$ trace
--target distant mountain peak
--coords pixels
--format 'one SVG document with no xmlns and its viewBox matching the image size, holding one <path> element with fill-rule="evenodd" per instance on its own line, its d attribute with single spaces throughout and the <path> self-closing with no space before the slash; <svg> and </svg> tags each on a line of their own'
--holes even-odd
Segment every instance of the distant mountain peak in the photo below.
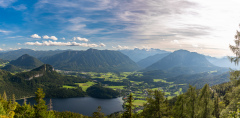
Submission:
<svg viewBox="0 0 240 118">
<path fill-rule="evenodd" d="M 175 54 L 185 54 L 194 53 L 187 50 L 181 49 L 179 50 L 177 50 L 172 53 Z"/>
<path fill-rule="evenodd" d="M 91 49 L 89 49 L 85 51 L 71 51 L 65 52 L 48 57 L 40 58 L 43 62 L 53 65 L 56 68 L 61 70 L 80 71 L 85 71 L 103 72 L 112 71 L 110 72 L 117 71 L 122 71 L 120 72 L 127 71 L 133 71 L 138 70 L 139 66 L 125 55 L 118 51 L 106 50 L 100 50 L 89 48 Z"/>
<path fill-rule="evenodd" d="M 177 50 L 167 56 L 163 58 L 157 62 L 146 68 L 148 70 L 154 70 L 163 69 L 161 70 L 171 69 L 177 67 L 210 67 L 214 67 L 214 65 L 209 62 L 204 56 L 195 52 L 191 52 L 186 50 Z"/>
<path fill-rule="evenodd" d="M 27 58 L 31 58 L 31 56 L 27 54 L 24 54 L 19 58 L 23 59 Z"/>
<path fill-rule="evenodd" d="M 17 59 L 10 62 L 10 64 L 11 64 L 24 69 L 32 69 L 40 66 L 44 63 L 42 62 L 36 58 L 28 55 L 29 54 L 25 54 L 21 56 Z"/>
</svg>

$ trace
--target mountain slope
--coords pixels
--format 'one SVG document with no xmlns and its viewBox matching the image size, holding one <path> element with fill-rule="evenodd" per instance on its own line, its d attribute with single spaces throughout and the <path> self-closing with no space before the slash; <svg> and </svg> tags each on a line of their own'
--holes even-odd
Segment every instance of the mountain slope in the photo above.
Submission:
<svg viewBox="0 0 240 118">
<path fill-rule="evenodd" d="M 29 54 L 25 54 L 23 55 L 17 59 L 10 62 L 10 64 L 11 64 L 18 67 L 25 69 L 32 69 L 40 66 L 44 63 L 42 62 L 36 58 L 28 55 Z"/>
<path fill-rule="evenodd" d="M 169 78 L 168 77 L 167 81 L 171 81 L 177 84 L 182 84 L 184 82 L 193 86 L 196 86 L 197 89 L 200 89 L 201 88 L 207 83 L 211 86 L 227 82 L 231 81 L 229 79 L 229 72 L 223 72 L 225 73 L 219 72 L 215 72 L 211 73 L 205 72 L 204 73 L 200 73 L 187 75 L 180 75 L 175 77 Z"/>
<path fill-rule="evenodd" d="M 45 92 L 47 97 L 77 97 L 84 96 L 85 92 L 79 87 L 77 85 L 75 89 L 67 89 L 63 88 L 63 85 L 76 85 L 73 83 L 78 83 L 90 81 L 88 80 L 83 78 L 68 76 L 64 76 L 56 72 L 52 66 L 47 64 L 46 64 L 27 72 L 23 72 L 12 75 L 6 71 L 0 70 L 0 75 L 2 71 L 3 72 L 7 74 L 3 74 L 4 77 L 0 76 L 0 81 L 1 86 L 0 88 L 0 92 L 3 92 L 5 89 L 7 93 L 14 93 L 14 91 L 18 91 L 22 93 L 15 93 L 16 97 L 30 96 L 34 95 L 34 92 L 39 88 L 43 88 L 44 92 Z M 1 82 L 1 78 L 5 79 Z"/>
<path fill-rule="evenodd" d="M 0 59 L 0 64 L 3 64 L 7 62 L 6 60 Z"/>
<path fill-rule="evenodd" d="M 11 72 L 19 72 L 23 70 L 13 65 L 9 64 L 0 69 Z"/>
<path fill-rule="evenodd" d="M 118 50 L 121 52 L 126 55 L 131 59 L 136 62 L 137 62 L 141 60 L 150 56 L 152 56 L 156 54 L 170 53 L 168 51 L 157 49 L 152 49 L 154 48 L 148 49 L 140 49 L 136 48 L 133 50 Z"/>
<path fill-rule="evenodd" d="M 69 51 L 58 54 L 48 57 L 40 58 L 40 60 L 44 62 L 54 66 L 56 68 L 62 70 L 81 71 L 85 71 L 104 72 L 125 71 L 134 71 L 138 69 L 139 69 L 138 65 L 130 59 L 125 55 L 120 52 L 116 51 L 104 50 L 88 49 L 87 51 Z"/>
<path fill-rule="evenodd" d="M 137 63 L 140 67 L 145 68 L 160 60 L 170 54 L 171 53 L 165 53 L 163 54 L 156 54 L 152 56 L 150 56 L 137 62 Z"/>
<path fill-rule="evenodd" d="M 164 70 L 168 70 L 181 67 L 186 68 L 186 67 L 189 68 L 199 69 L 204 68 L 208 69 L 209 68 L 217 68 L 207 60 L 204 56 L 194 52 L 190 52 L 185 50 L 178 50 L 174 52 L 163 58 L 145 69 L 148 70 L 160 70 L 158 69 Z"/>
</svg>

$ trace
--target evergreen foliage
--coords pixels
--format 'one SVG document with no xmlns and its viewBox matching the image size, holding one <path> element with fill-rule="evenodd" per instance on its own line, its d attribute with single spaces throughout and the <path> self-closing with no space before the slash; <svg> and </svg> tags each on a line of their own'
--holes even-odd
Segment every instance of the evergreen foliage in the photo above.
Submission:
<svg viewBox="0 0 240 118">
<path fill-rule="evenodd" d="M 144 103 L 144 108 L 142 114 L 142 115 L 147 118 L 159 118 L 166 117 L 170 114 L 167 112 L 169 112 L 167 100 L 164 96 L 164 92 L 163 94 L 160 90 L 154 90 L 156 91 L 149 90 L 147 99 L 147 103 L 145 105 Z"/>
<path fill-rule="evenodd" d="M 22 69 L 10 64 L 7 65 L 0 69 L 7 71 L 12 72 L 21 72 L 22 70 Z"/>
<path fill-rule="evenodd" d="M 104 118 L 104 113 L 101 112 L 101 106 L 98 106 L 97 110 L 98 111 L 93 113 L 93 118 Z"/>
<path fill-rule="evenodd" d="M 132 94 L 130 94 L 127 98 L 126 104 L 125 105 L 125 109 L 126 109 L 124 113 L 123 112 L 123 117 L 126 118 L 132 118 L 133 116 L 133 111 L 134 107 L 133 103 L 134 99 Z"/>
<path fill-rule="evenodd" d="M 87 90 L 87 94 L 92 97 L 98 98 L 105 99 L 115 98 L 119 96 L 119 92 L 113 90 L 109 88 L 105 88 L 101 86 L 98 84 L 99 85 L 94 85 L 88 88 Z"/>
</svg>

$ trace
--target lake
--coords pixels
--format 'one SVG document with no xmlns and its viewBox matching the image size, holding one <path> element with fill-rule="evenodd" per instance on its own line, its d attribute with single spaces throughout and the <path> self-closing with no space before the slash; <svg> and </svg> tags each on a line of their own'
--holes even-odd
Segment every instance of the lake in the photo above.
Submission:
<svg viewBox="0 0 240 118">
<path fill-rule="evenodd" d="M 123 102 L 122 97 L 111 99 L 100 99 L 89 97 L 79 97 L 75 98 L 52 98 L 52 102 L 53 110 L 60 111 L 69 111 L 78 113 L 89 116 L 92 116 L 92 113 L 97 111 L 97 107 L 101 105 L 102 111 L 105 115 L 108 115 L 115 112 L 122 111 L 123 111 L 122 104 L 123 106 Z M 31 102 L 31 105 L 36 104 L 34 98 L 28 98 L 27 101 L 27 103 Z M 50 103 L 49 102 L 49 98 L 45 98 L 46 104 Z M 23 103 L 23 100 L 17 100 L 18 103 L 21 104 Z"/>
</svg>

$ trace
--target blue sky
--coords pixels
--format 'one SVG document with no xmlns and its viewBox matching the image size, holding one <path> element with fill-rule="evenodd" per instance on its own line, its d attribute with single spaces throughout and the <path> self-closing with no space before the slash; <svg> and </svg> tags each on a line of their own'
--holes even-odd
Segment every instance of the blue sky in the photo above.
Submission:
<svg viewBox="0 0 240 118">
<path fill-rule="evenodd" d="M 231 55 L 229 48 L 229 44 L 233 44 L 235 32 L 239 29 L 238 25 L 240 20 L 240 0 L 231 0 L 225 1 L 213 0 L 209 1 L 203 0 L 0 0 L 0 50 L 13 50 L 21 48 L 28 48 L 38 50 L 72 49 L 77 50 L 84 50 L 89 48 L 104 49 L 115 49 L 152 48 L 156 48 L 169 51 L 184 49 L 208 55 L 217 56 L 222 56 Z"/>
</svg>

